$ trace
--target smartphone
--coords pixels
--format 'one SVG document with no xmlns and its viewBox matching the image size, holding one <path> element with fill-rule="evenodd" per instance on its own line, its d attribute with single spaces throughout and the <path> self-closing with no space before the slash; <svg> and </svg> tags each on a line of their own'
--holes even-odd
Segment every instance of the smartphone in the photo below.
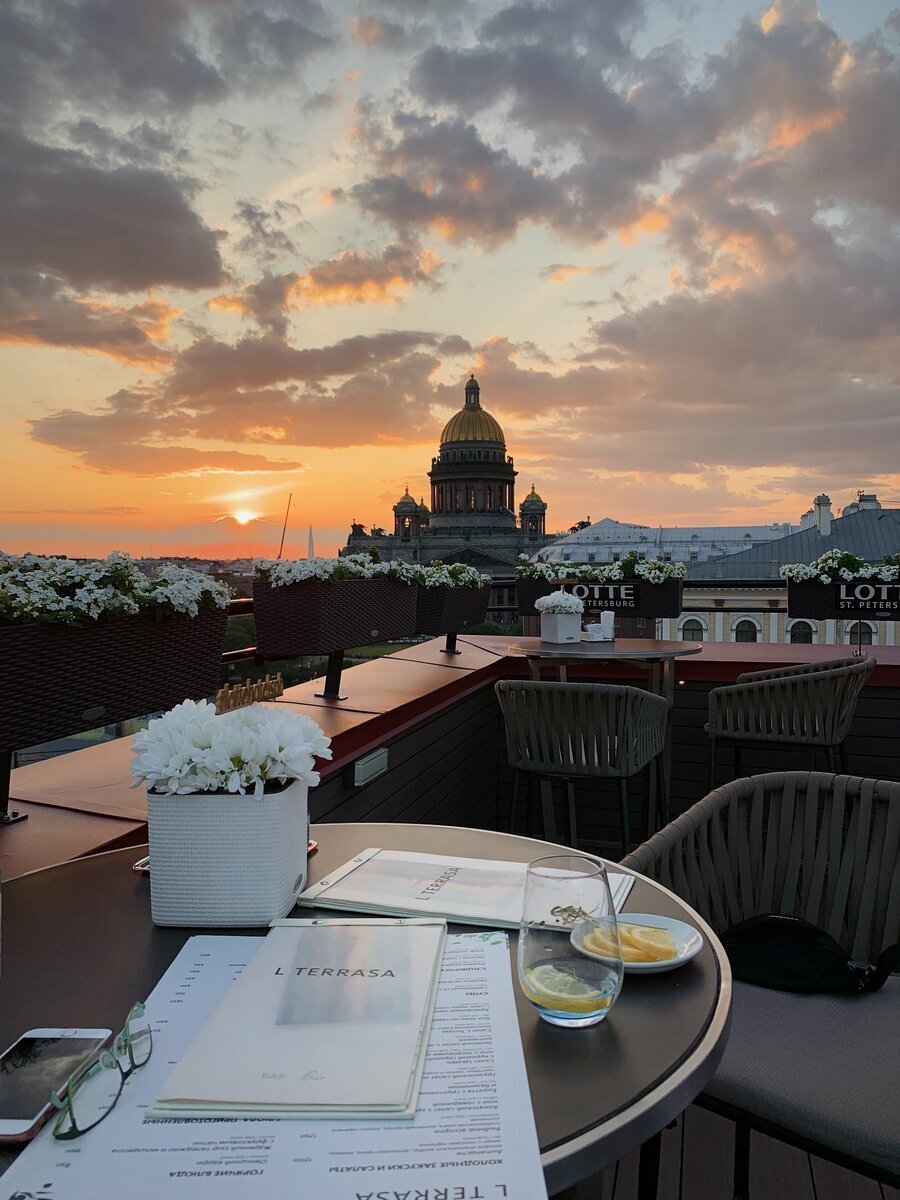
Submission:
<svg viewBox="0 0 900 1200">
<path fill-rule="evenodd" d="M 35 1134 L 52 1110 L 50 1092 L 64 1089 L 69 1076 L 91 1053 L 109 1043 L 113 1032 L 108 1029 L 68 1028 L 36 1028 L 27 1031 L 0 1056 L 0 1141 L 25 1141 Z"/>
</svg>

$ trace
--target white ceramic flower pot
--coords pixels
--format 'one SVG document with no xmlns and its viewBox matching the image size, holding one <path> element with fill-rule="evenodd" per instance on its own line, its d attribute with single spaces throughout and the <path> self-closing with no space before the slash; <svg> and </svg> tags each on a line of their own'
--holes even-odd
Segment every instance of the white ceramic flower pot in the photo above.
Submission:
<svg viewBox="0 0 900 1200">
<path fill-rule="evenodd" d="M 297 780 L 281 792 L 260 796 L 201 793 L 178 796 L 148 794 L 150 862 L 151 916 L 156 925 L 209 927 L 262 926 L 287 914 L 305 885 L 307 873 L 308 786 Z"/>
<path fill-rule="evenodd" d="M 577 614 L 564 614 L 542 613 L 541 618 L 541 640 L 546 642 L 559 644 L 580 641 L 581 623 L 581 617 Z"/>
</svg>

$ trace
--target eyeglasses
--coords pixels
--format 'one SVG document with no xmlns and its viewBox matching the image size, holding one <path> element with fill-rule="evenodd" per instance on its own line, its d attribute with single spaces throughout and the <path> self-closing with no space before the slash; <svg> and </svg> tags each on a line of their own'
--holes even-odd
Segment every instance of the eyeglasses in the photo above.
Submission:
<svg viewBox="0 0 900 1200">
<path fill-rule="evenodd" d="M 63 1140 L 74 1139 L 92 1129 L 112 1110 L 120 1096 L 125 1081 L 132 1072 L 147 1063 L 152 1051 L 152 1032 L 145 1016 L 145 1004 L 137 1001 L 128 1015 L 124 1028 L 115 1039 L 111 1049 L 103 1049 L 94 1053 L 72 1073 L 68 1080 L 65 1095 L 61 1098 L 57 1091 L 51 1094 L 51 1104 L 60 1111 L 53 1129 L 53 1137 Z"/>
</svg>

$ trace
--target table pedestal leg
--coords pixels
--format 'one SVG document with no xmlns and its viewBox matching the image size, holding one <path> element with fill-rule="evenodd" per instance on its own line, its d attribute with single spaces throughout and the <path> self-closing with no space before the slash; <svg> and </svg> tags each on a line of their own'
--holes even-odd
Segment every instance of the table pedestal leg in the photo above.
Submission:
<svg viewBox="0 0 900 1200">
<path fill-rule="evenodd" d="M 657 1133 L 641 1145 L 639 1161 L 638 1200 L 656 1200 L 658 1191 L 661 1143 L 661 1134 Z"/>
</svg>

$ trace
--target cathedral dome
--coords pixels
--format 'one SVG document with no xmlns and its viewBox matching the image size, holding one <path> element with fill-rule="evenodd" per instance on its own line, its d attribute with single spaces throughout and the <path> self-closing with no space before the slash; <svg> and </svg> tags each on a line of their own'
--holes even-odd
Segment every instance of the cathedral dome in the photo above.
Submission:
<svg viewBox="0 0 900 1200">
<path fill-rule="evenodd" d="M 393 512 L 398 513 L 407 512 L 414 513 L 418 511 L 418 506 L 410 493 L 407 485 L 404 494 L 393 507 Z"/>
<path fill-rule="evenodd" d="M 466 384 L 465 395 L 465 406 L 450 419 L 444 428 L 440 440 L 441 445 L 448 443 L 473 442 L 491 442 L 505 446 L 505 439 L 502 428 L 497 420 L 480 406 L 480 391 L 479 386 L 473 375 Z"/>
<path fill-rule="evenodd" d="M 520 510 L 544 510 L 548 507 L 540 495 L 536 491 L 533 483 L 532 488 L 529 494 L 521 501 Z"/>
</svg>

